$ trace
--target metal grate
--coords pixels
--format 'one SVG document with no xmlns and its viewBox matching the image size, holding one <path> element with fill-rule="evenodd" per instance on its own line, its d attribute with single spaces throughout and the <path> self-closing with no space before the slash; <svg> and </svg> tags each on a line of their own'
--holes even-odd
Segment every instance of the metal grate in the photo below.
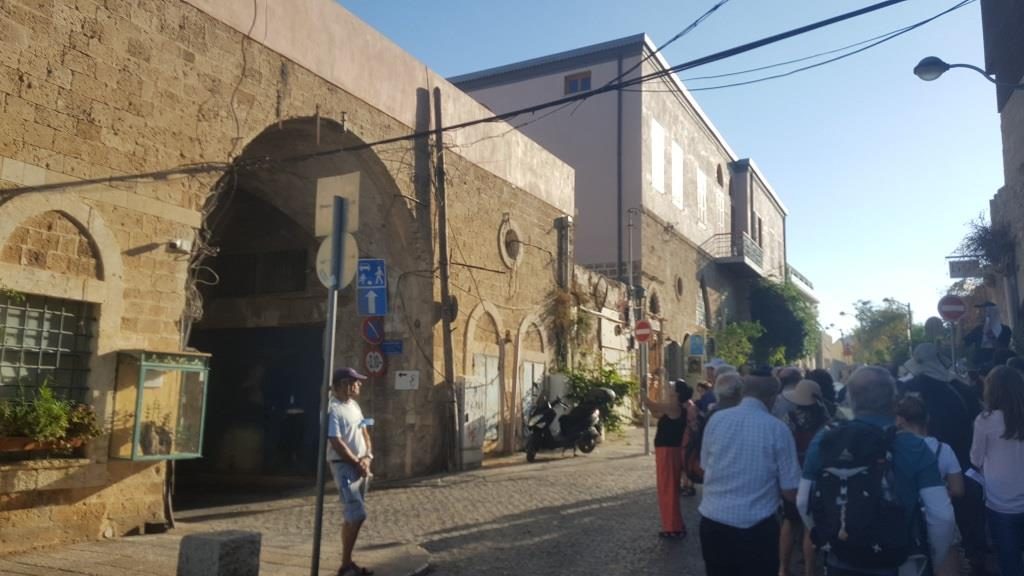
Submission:
<svg viewBox="0 0 1024 576">
<path fill-rule="evenodd" d="M 60 397 L 81 402 L 86 401 L 88 370 L 96 324 L 93 307 L 89 303 L 28 295 L 23 297 L 0 296 L 0 398 L 14 398 L 19 396 L 21 388 L 28 395 L 45 382 Z"/>
</svg>

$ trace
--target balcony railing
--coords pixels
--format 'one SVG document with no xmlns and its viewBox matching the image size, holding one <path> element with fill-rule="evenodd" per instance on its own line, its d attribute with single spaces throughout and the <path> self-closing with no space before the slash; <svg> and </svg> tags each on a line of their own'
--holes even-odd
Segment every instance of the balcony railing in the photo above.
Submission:
<svg viewBox="0 0 1024 576">
<path fill-rule="evenodd" d="M 734 241 L 733 235 L 727 233 L 714 235 L 702 246 L 714 259 L 743 258 L 752 262 L 760 269 L 763 265 L 763 249 L 754 242 L 747 234 L 740 234 L 742 240 L 738 242 Z"/>
<path fill-rule="evenodd" d="M 811 282 L 808 278 L 802 274 L 792 266 L 787 264 L 787 273 L 791 278 L 795 278 L 801 282 L 809 288 L 813 290 L 815 285 Z"/>
</svg>

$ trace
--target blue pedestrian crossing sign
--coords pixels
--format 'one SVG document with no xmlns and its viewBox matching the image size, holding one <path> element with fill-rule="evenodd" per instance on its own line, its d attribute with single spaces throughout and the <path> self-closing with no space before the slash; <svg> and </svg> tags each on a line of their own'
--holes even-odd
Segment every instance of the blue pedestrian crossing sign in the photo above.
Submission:
<svg viewBox="0 0 1024 576">
<path fill-rule="evenodd" d="M 359 259 L 356 273 L 358 312 L 359 316 L 382 316 L 388 314 L 388 298 L 386 265 L 384 259 Z"/>
</svg>

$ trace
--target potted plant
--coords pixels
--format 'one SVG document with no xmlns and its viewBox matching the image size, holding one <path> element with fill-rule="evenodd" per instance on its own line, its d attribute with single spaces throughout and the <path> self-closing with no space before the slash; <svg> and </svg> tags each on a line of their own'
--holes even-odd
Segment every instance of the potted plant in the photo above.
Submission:
<svg viewBox="0 0 1024 576">
<path fill-rule="evenodd" d="M 23 388 L 17 399 L 0 401 L 0 452 L 30 452 L 44 450 L 66 451 L 80 446 L 86 441 L 99 435 L 102 431 L 97 422 L 91 407 L 58 398 L 48 384 L 44 383 L 36 392 L 34 398 L 27 398 Z"/>
</svg>

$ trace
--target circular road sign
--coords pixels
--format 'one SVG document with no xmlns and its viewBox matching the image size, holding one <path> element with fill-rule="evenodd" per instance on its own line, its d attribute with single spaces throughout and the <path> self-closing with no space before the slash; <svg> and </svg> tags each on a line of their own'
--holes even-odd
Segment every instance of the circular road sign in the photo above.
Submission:
<svg viewBox="0 0 1024 576">
<path fill-rule="evenodd" d="M 364 359 L 366 368 L 370 375 L 379 376 L 383 374 L 385 369 L 385 362 L 383 354 L 378 349 L 371 349 L 366 352 Z"/>
<path fill-rule="evenodd" d="M 964 300 L 958 296 L 954 295 L 946 295 L 938 302 L 938 312 L 942 319 L 951 322 L 956 322 L 966 314 L 967 310 L 967 306 Z"/>
<path fill-rule="evenodd" d="M 639 320 L 636 324 L 634 334 L 637 342 L 644 343 L 648 342 L 651 338 L 653 333 L 652 326 L 650 322 L 646 320 Z"/>
<path fill-rule="evenodd" d="M 343 251 L 341 278 L 337 286 L 338 291 L 345 288 L 354 278 L 358 260 L 358 248 L 355 238 L 350 234 L 346 234 Z M 331 272 L 331 260 L 332 254 L 331 237 L 327 236 L 321 243 L 316 256 L 316 269 L 318 277 L 325 287 L 332 288 L 334 278 Z"/>
<path fill-rule="evenodd" d="M 361 334 L 363 338 L 368 344 L 375 345 L 380 345 L 384 339 L 383 319 L 376 317 L 368 317 L 363 320 L 361 328 Z"/>
</svg>

